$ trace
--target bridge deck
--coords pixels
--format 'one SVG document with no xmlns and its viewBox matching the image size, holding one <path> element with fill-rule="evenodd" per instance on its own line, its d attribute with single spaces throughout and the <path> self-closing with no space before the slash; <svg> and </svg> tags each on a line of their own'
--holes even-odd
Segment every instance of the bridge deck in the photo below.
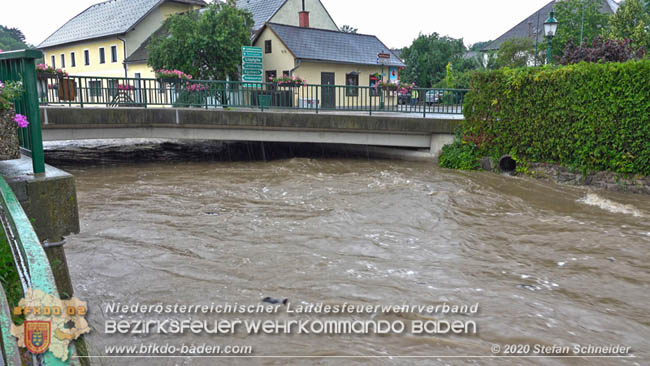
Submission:
<svg viewBox="0 0 650 366">
<path fill-rule="evenodd" d="M 237 141 L 299 142 L 430 148 L 435 137 L 444 136 L 448 141 L 462 120 L 462 116 L 434 114 L 425 116 L 411 113 L 375 112 L 371 115 L 366 112 L 334 111 L 321 111 L 317 114 L 312 111 L 276 110 L 239 109 L 233 110 L 188 108 L 95 108 L 49 107 L 42 109 L 44 141 L 92 139 L 139 138 L 205 139 Z"/>
</svg>

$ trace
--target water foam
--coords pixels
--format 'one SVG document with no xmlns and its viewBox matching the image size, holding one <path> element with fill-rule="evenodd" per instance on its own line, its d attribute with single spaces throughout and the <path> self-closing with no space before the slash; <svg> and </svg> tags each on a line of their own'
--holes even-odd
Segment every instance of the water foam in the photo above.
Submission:
<svg viewBox="0 0 650 366">
<path fill-rule="evenodd" d="M 583 198 L 577 201 L 591 206 L 599 207 L 604 210 L 608 211 L 612 213 L 619 213 L 623 214 L 632 215 L 636 217 L 647 217 L 642 212 L 633 206 L 620 203 L 601 197 L 593 193 L 589 193 Z"/>
</svg>

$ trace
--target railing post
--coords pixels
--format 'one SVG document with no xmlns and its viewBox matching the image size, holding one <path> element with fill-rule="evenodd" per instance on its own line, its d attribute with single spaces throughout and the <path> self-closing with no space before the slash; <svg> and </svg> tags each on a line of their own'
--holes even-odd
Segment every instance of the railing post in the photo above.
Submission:
<svg viewBox="0 0 650 366">
<path fill-rule="evenodd" d="M 7 80 L 22 81 L 24 90 L 24 94 L 20 99 L 16 101 L 16 113 L 20 113 L 26 115 L 30 124 L 26 129 L 25 133 L 21 132 L 22 140 L 21 147 L 31 150 L 34 174 L 40 174 L 45 172 L 40 113 L 39 106 L 39 100 L 35 65 L 35 60 L 42 57 L 42 52 L 37 50 L 24 50 L 20 51 L 13 51 L 0 53 L 0 67 L 0 74 Z"/>
</svg>

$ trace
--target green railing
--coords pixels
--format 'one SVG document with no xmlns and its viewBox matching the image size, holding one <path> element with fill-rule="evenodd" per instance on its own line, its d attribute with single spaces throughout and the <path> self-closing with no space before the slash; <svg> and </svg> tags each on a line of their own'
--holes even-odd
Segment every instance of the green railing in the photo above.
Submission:
<svg viewBox="0 0 650 366">
<path fill-rule="evenodd" d="M 24 50 L 20 51 L 0 52 L 0 81 L 22 81 L 25 91 L 24 95 L 14 102 L 16 113 L 26 115 L 31 124 L 26 128 L 20 129 L 19 134 L 21 147 L 24 153 L 32 156 L 34 174 L 45 173 L 41 125 L 37 84 L 37 80 L 35 68 L 35 60 L 42 57 L 42 52 L 37 50 Z"/>
<path fill-rule="evenodd" d="M 352 111 L 372 113 L 382 112 L 433 114 L 462 114 L 462 107 L 467 90 L 457 89 L 427 89 L 423 88 L 395 90 L 363 86 L 321 85 L 310 85 L 290 86 L 271 83 L 256 84 L 227 81 L 208 81 L 75 76 L 39 75 L 38 87 L 41 105 L 53 105 L 123 107 L 186 107 L 211 108 L 253 108 L 299 110 L 316 112 L 323 111 Z"/>
<path fill-rule="evenodd" d="M 45 252 L 31 224 L 20 203 L 10 187 L 2 177 L 0 177 L 0 220 L 2 224 L 0 231 L 4 228 L 14 259 L 24 291 L 29 288 L 38 289 L 49 295 L 60 298 L 49 262 Z M 10 320 L 0 307 L 0 330 L 2 334 L 4 352 L 13 352 L 15 343 L 6 343 L 14 338 L 8 335 L 5 327 Z M 78 361 L 69 359 L 65 362 L 55 357 L 49 350 L 41 357 L 45 366 L 76 365 Z M 73 343 L 70 347 L 70 357 L 76 357 L 76 350 Z M 7 300 L 2 298 L 0 305 Z M 13 357 L 4 353 L 7 358 Z"/>
</svg>

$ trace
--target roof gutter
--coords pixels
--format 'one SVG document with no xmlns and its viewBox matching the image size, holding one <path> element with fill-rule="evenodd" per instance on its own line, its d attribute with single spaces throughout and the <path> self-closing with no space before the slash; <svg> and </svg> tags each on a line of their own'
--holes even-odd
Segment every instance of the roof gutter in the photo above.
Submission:
<svg viewBox="0 0 650 366">
<path fill-rule="evenodd" d="M 296 62 L 296 66 L 292 69 L 289 71 L 289 75 L 292 76 L 293 76 L 294 71 L 298 69 L 301 65 L 302 64 L 302 60 L 301 59 L 297 59 Z"/>
<path fill-rule="evenodd" d="M 124 58 L 123 64 L 125 72 L 125 78 L 128 78 L 128 65 L 126 61 L 128 52 L 127 51 L 127 44 L 125 39 L 118 36 L 117 39 L 122 41 L 123 42 Z"/>
</svg>

